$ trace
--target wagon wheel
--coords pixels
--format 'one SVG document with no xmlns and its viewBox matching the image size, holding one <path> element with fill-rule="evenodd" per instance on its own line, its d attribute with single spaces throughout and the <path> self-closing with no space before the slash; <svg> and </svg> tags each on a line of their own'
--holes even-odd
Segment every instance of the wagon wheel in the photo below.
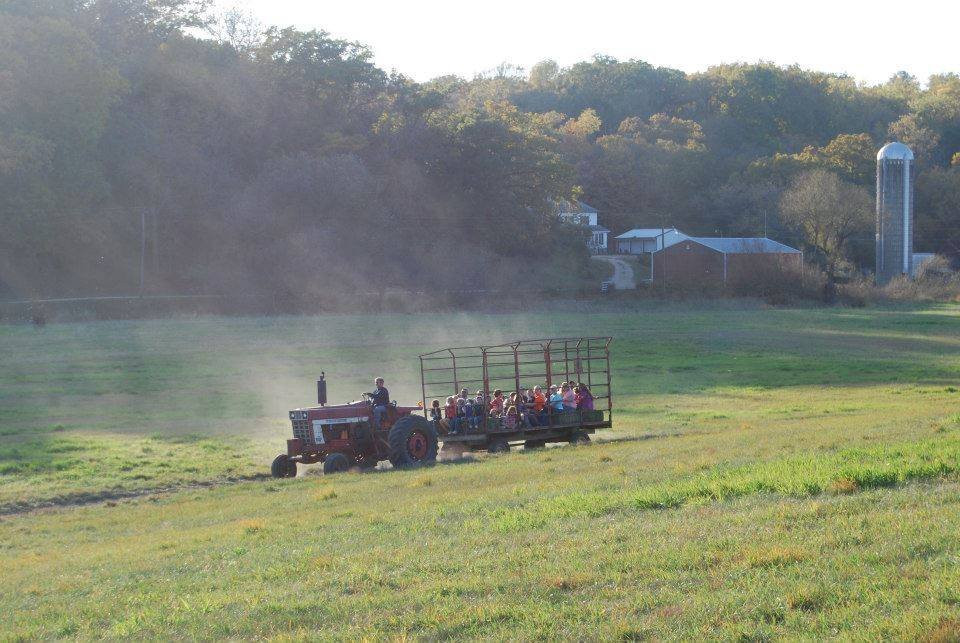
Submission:
<svg viewBox="0 0 960 643">
<path fill-rule="evenodd" d="M 489 453 L 502 453 L 510 451 L 510 446 L 508 442 L 504 439 L 495 439 L 488 445 L 487 449 Z"/>
<path fill-rule="evenodd" d="M 275 478 L 291 478 L 296 477 L 297 471 L 296 462 L 291 459 L 287 454 L 279 454 L 274 460 L 271 465 L 271 475 Z"/>
<path fill-rule="evenodd" d="M 527 440 L 524 444 L 524 449 L 536 449 L 543 448 L 547 445 L 545 440 Z"/>
<path fill-rule="evenodd" d="M 394 467 L 408 467 L 423 463 L 434 462 L 437 456 L 438 444 L 438 439 L 435 426 L 424 418 L 412 415 L 408 415 L 398 419 L 389 432 L 390 460 Z"/>
<path fill-rule="evenodd" d="M 324 462 L 324 474 L 333 474 L 348 471 L 351 466 L 351 462 L 349 458 L 342 453 L 337 452 L 329 454 Z"/>
<path fill-rule="evenodd" d="M 586 432 L 582 431 L 576 431 L 572 433 L 569 439 L 569 443 L 572 445 L 585 445 L 591 442 L 590 436 Z"/>
</svg>

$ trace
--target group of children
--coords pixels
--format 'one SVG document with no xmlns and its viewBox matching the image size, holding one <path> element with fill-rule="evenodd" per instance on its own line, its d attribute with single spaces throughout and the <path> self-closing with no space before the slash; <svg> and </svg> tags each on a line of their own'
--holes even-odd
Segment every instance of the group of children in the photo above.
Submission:
<svg viewBox="0 0 960 643">
<path fill-rule="evenodd" d="M 513 430 L 521 426 L 530 428 L 550 424 L 550 414 L 580 409 L 593 411 L 594 399 L 586 384 L 571 381 L 549 388 L 546 392 L 539 386 L 519 392 L 513 392 L 506 398 L 500 389 L 495 389 L 489 402 L 483 390 L 478 390 L 476 396 L 471 396 L 465 387 L 458 395 L 448 397 L 442 408 L 439 400 L 433 400 L 429 416 L 440 431 L 454 434 L 479 431 L 485 426 L 487 417 L 498 418 L 503 430 Z"/>
</svg>

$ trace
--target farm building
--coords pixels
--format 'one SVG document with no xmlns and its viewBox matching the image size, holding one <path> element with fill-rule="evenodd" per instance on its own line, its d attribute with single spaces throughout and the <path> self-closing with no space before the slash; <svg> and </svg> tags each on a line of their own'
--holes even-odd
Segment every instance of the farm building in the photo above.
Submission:
<svg viewBox="0 0 960 643">
<path fill-rule="evenodd" d="M 608 247 L 608 238 L 610 230 L 598 224 L 598 210 L 580 201 L 562 201 L 557 204 L 557 214 L 560 219 L 573 225 L 586 229 L 589 233 L 587 245 L 592 254 L 606 254 Z"/>
<path fill-rule="evenodd" d="M 667 246 L 690 237 L 672 227 L 670 228 L 638 228 L 632 229 L 616 237 L 616 252 L 620 254 L 631 254 L 636 255 L 655 252 L 665 245 Z"/>
<path fill-rule="evenodd" d="M 686 237 L 653 252 L 652 278 L 654 282 L 696 287 L 722 286 L 752 280 L 772 270 L 795 269 L 799 270 L 802 264 L 802 254 L 799 250 L 767 238 L 740 238 Z"/>
</svg>

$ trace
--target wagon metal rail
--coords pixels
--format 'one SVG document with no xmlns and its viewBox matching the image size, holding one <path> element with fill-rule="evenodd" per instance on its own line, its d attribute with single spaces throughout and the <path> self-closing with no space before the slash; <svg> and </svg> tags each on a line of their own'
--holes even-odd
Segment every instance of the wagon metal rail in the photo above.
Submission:
<svg viewBox="0 0 960 643">
<path fill-rule="evenodd" d="M 431 399 L 444 399 L 450 395 L 455 395 L 463 388 L 482 391 L 488 401 L 493 390 L 520 391 L 539 385 L 548 389 L 561 381 L 575 380 L 587 385 L 594 397 L 594 412 L 557 412 L 548 403 L 547 424 L 507 432 L 505 439 L 558 439 L 567 435 L 571 427 L 589 432 L 612 426 L 613 403 L 611 389 L 610 358 L 611 337 L 562 337 L 558 338 L 528 339 L 492 345 L 446 348 L 419 355 L 425 416 Z M 481 442 L 490 438 L 486 425 L 484 432 L 443 436 L 443 442 Z"/>
</svg>

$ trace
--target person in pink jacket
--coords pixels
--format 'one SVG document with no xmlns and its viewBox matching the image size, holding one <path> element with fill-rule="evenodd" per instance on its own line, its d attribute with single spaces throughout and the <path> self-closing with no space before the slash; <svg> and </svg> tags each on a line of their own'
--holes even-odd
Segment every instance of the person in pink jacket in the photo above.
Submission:
<svg viewBox="0 0 960 643">
<path fill-rule="evenodd" d="M 571 383 L 563 383 L 561 390 L 563 402 L 564 411 L 577 409 L 577 399 L 576 394 L 570 384 Z"/>
</svg>

